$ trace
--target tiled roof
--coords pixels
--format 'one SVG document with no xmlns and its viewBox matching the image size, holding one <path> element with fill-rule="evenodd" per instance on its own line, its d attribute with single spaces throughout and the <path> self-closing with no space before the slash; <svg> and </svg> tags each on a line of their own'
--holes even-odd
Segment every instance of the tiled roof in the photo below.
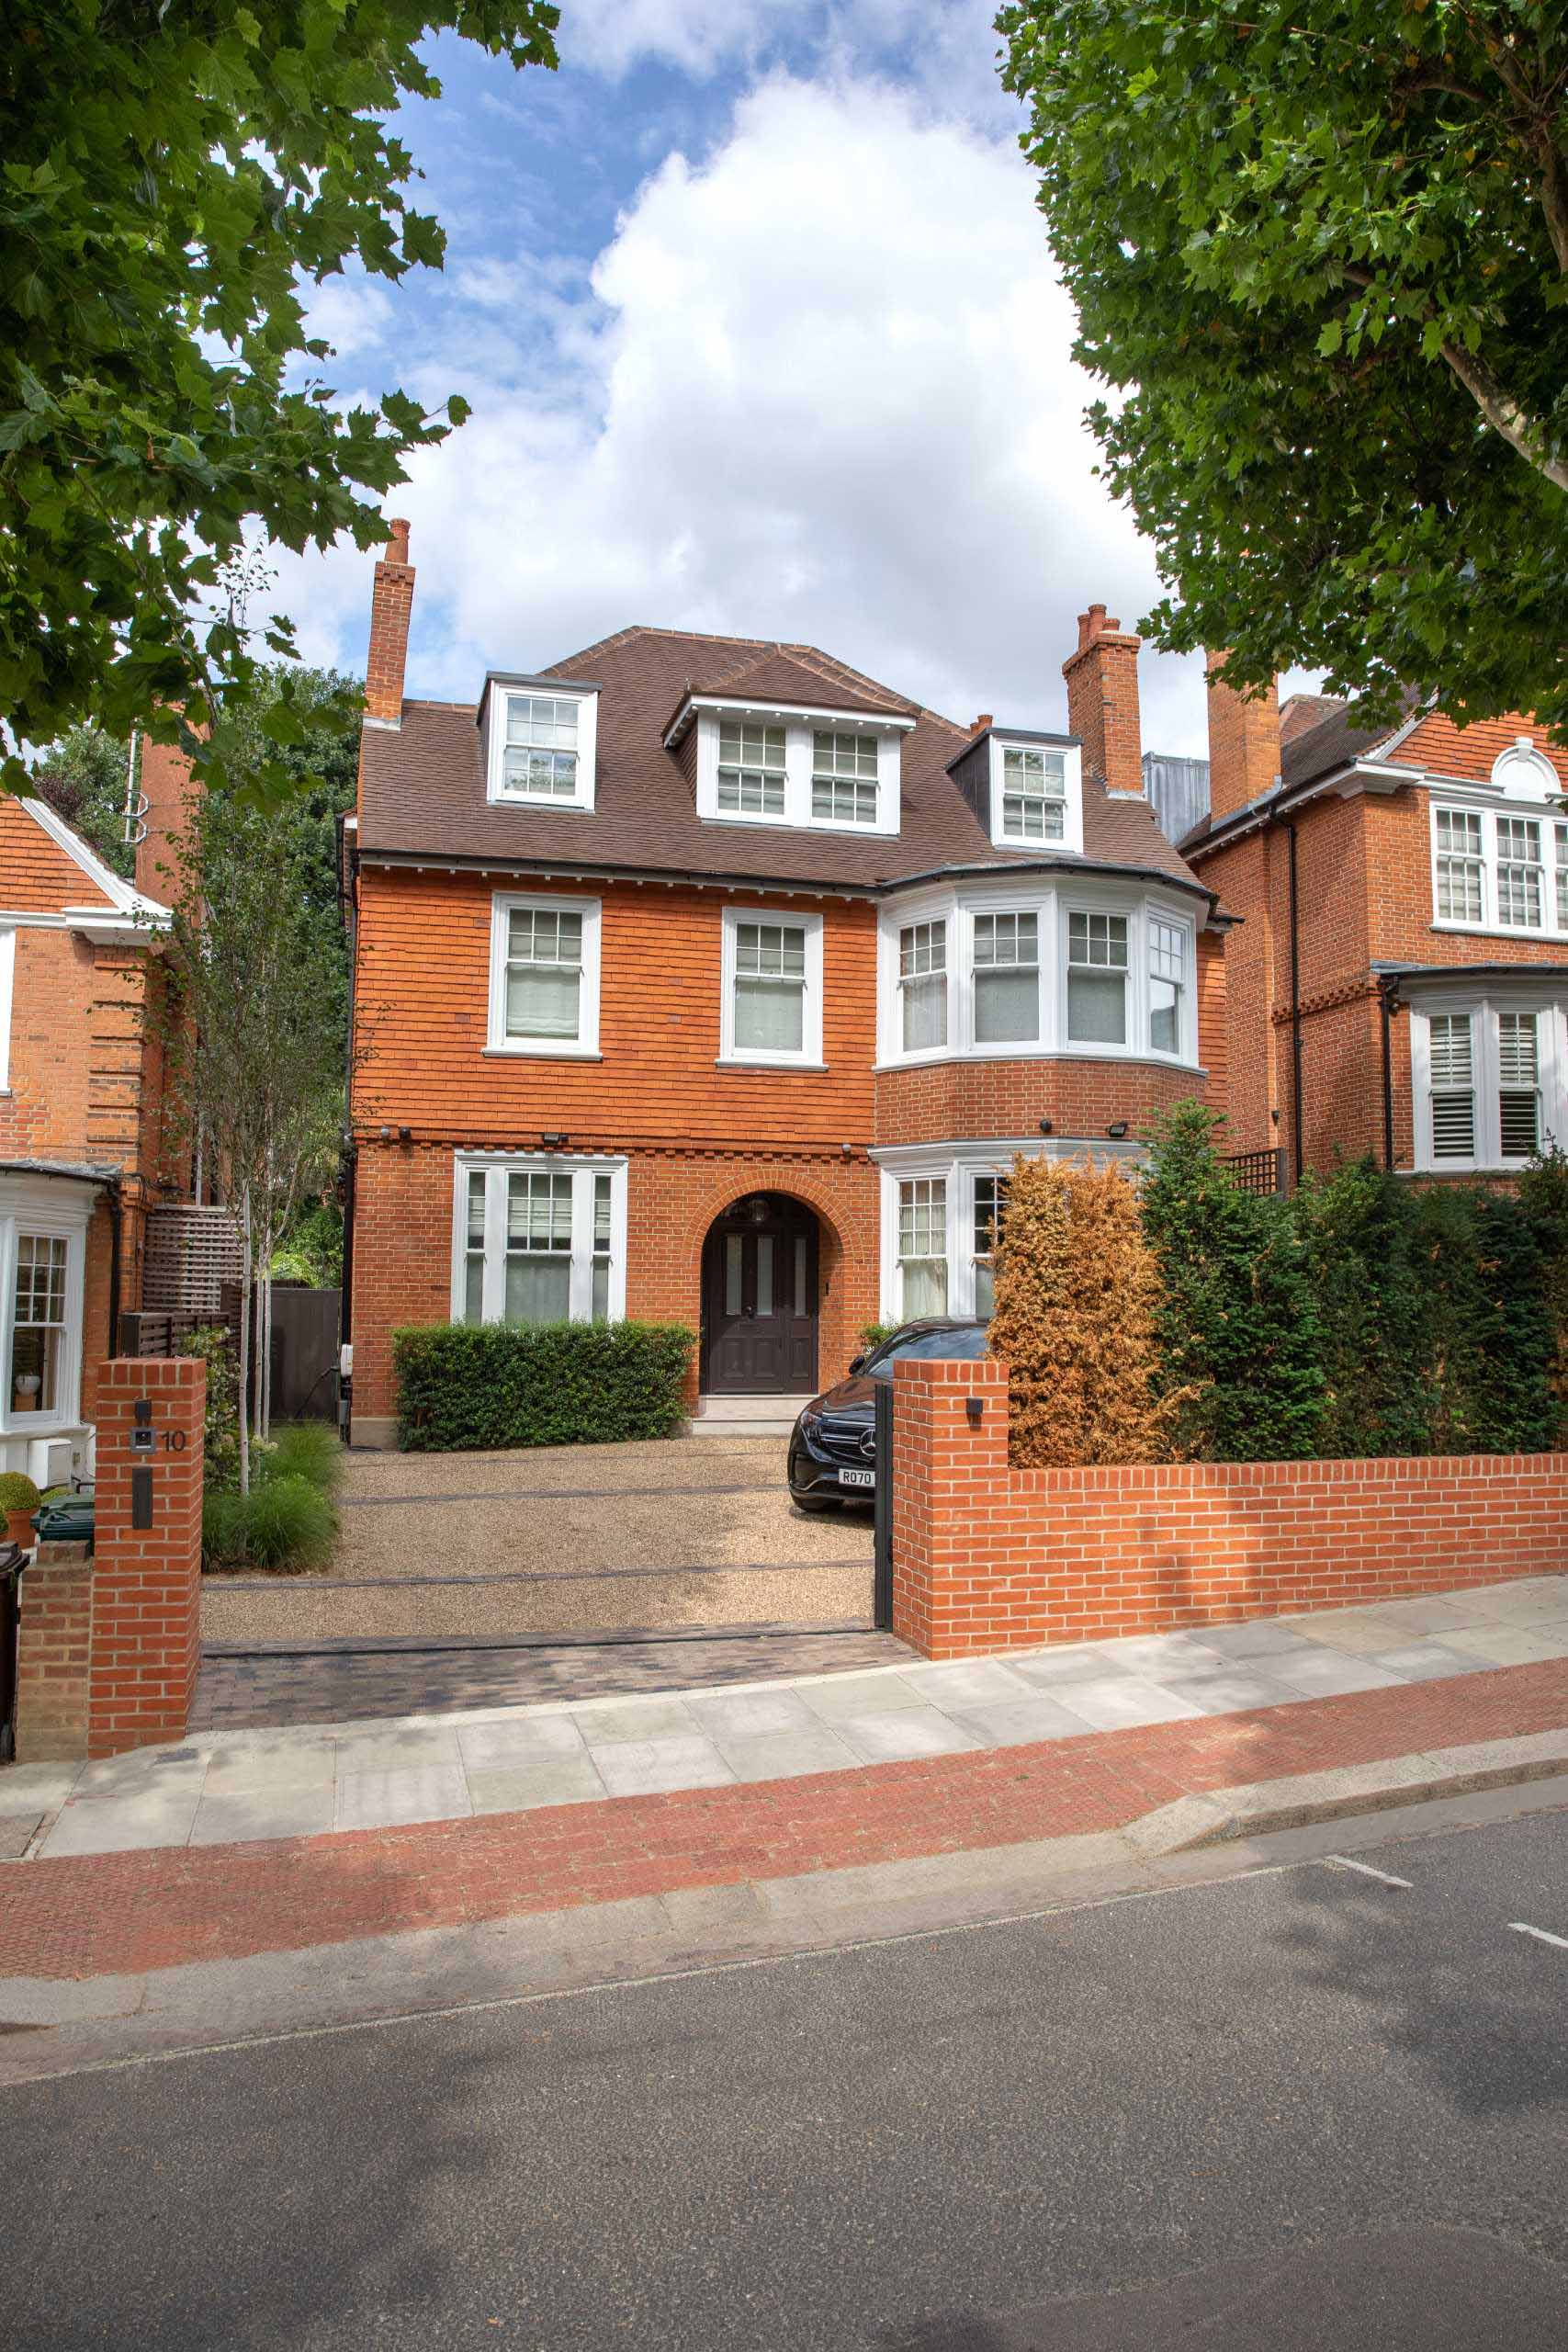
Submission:
<svg viewBox="0 0 1568 2352">
<path fill-rule="evenodd" d="M 1418 695 L 1408 695 L 1397 718 L 1370 724 L 1359 717 L 1359 705 L 1354 702 L 1332 704 L 1325 717 L 1282 744 L 1280 762 L 1281 784 L 1288 790 L 1324 776 L 1359 758 L 1370 756 L 1393 738 L 1417 707 Z"/>
<path fill-rule="evenodd" d="M 616 634 L 537 674 L 600 684 L 594 812 L 487 803 L 475 711 L 448 704 L 405 701 L 400 729 L 365 729 L 360 854 L 467 861 L 863 888 L 955 867 L 1037 865 L 1041 859 L 995 849 L 945 768 L 970 733 L 810 647 L 637 628 Z M 917 720 L 902 738 L 901 832 L 895 838 L 750 823 L 713 824 L 697 819 L 690 785 L 662 735 L 694 681 L 717 682 L 700 690 L 787 698 L 776 682 L 786 675 L 807 680 L 807 698 Z M 1155 871 L 1192 885 L 1196 878 L 1168 844 L 1142 798 L 1108 795 L 1099 781 L 1085 777 L 1085 862 Z"/>
</svg>

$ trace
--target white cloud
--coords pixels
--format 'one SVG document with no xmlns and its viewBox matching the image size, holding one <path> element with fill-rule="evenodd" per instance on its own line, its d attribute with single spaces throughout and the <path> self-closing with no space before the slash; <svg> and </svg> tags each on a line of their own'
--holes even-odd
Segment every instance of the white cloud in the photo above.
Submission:
<svg viewBox="0 0 1568 2352">
<path fill-rule="evenodd" d="M 419 582 L 410 691 L 471 695 L 486 664 L 525 667 L 559 657 L 635 620 L 812 641 L 964 720 L 984 707 L 1020 723 L 1060 724 L 1066 708 L 1060 672 L 1085 604 L 1101 598 L 1131 626 L 1157 593 L 1149 549 L 1093 478 L 1094 449 L 1080 417 L 1093 389 L 1067 358 L 1074 320 L 1050 265 L 1028 175 L 1010 141 L 933 115 L 921 97 L 865 79 L 805 83 L 779 76 L 740 102 L 729 135 L 701 165 L 672 154 L 641 190 L 597 262 L 591 293 L 539 286 L 536 262 L 470 272 L 435 310 L 439 344 L 399 352 L 400 371 L 416 394 L 465 390 L 475 414 L 389 503 L 412 518 Z M 311 659 L 362 660 L 369 562 L 342 554 L 283 570 L 282 594 Z M 1144 656 L 1145 742 L 1173 751 L 1202 749 L 1201 678 L 1197 664 Z M 514 322 L 504 307 L 513 285 L 535 289 Z"/>
</svg>

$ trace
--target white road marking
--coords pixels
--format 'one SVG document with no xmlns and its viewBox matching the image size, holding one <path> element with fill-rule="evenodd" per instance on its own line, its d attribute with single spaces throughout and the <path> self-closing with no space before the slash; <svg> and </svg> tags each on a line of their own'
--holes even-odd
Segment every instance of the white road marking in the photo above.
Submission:
<svg viewBox="0 0 1568 2352">
<path fill-rule="evenodd" d="M 1359 1872 L 1388 1885 L 1408 1891 L 1412 1890 L 1412 1882 L 1384 1871 L 1353 1858 L 1338 1855 L 1332 1855 L 1324 1859 L 1330 1865 Z"/>
<path fill-rule="evenodd" d="M 1523 1922 L 1507 1922 L 1510 1930 L 1523 1934 L 1562 1950 L 1568 1951 L 1568 1939 L 1550 1932 Z"/>
</svg>

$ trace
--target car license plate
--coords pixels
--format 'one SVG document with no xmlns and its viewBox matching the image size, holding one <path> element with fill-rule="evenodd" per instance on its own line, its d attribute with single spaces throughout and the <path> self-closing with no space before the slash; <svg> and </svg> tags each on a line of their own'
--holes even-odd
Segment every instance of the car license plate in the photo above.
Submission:
<svg viewBox="0 0 1568 2352">
<path fill-rule="evenodd" d="M 837 1473 L 840 1485 L 865 1488 L 874 1487 L 876 1476 L 873 1468 L 840 1467 Z"/>
</svg>

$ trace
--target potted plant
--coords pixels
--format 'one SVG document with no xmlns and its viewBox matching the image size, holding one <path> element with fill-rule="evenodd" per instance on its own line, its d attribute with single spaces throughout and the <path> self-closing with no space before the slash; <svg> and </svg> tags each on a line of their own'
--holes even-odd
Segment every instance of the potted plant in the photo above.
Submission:
<svg viewBox="0 0 1568 2352">
<path fill-rule="evenodd" d="M 18 1412 L 38 1410 L 38 1398 L 41 1385 L 40 1376 L 35 1374 L 23 1374 L 15 1376 L 13 1396 L 13 1410 Z"/>
<path fill-rule="evenodd" d="M 33 1535 L 30 1521 L 41 1500 L 40 1491 L 31 1478 L 19 1472 L 0 1472 L 0 1517 L 4 1518 L 6 1540 L 25 1549 L 32 1546 Z"/>
</svg>

